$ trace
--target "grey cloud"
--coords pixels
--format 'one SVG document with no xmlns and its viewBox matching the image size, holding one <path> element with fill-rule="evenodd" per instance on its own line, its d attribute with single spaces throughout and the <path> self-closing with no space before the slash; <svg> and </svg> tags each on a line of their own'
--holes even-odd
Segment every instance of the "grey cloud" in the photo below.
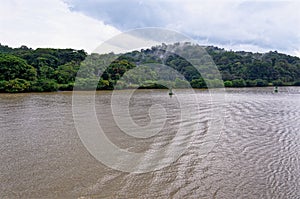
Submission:
<svg viewBox="0 0 300 199">
<path fill-rule="evenodd" d="M 135 28 L 150 27 L 164 27 L 176 30 L 184 33 L 193 38 L 213 44 L 227 46 L 233 45 L 250 46 L 256 46 L 260 49 L 273 50 L 277 50 L 292 53 L 300 50 L 300 20 L 299 5 L 298 1 L 230 1 L 226 0 L 222 1 L 205 1 L 188 0 L 182 1 L 178 0 L 152 1 L 151 0 L 145 1 L 134 0 L 128 1 L 104 0 L 89 0 L 85 1 L 77 0 L 66 0 L 70 6 L 71 10 L 83 13 L 103 21 L 123 31 Z"/>
<path fill-rule="evenodd" d="M 114 0 L 108 1 L 93 1 L 89 0 L 85 1 L 77 0 L 72 0 L 70 1 L 65 1 L 70 4 L 70 9 L 74 11 L 78 11 L 82 12 L 87 15 L 99 19 L 105 23 L 113 25 L 117 28 L 122 30 L 126 30 L 136 28 L 154 26 L 164 26 L 169 22 L 161 15 L 166 11 L 163 9 L 167 7 L 166 3 L 151 3 L 151 1 L 141 1 L 137 0 L 125 1 L 118 1 Z"/>
</svg>

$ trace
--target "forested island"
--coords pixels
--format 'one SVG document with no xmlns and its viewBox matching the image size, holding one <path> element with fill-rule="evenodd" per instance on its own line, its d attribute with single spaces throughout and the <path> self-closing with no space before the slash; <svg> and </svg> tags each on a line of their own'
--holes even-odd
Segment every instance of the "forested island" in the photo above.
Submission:
<svg viewBox="0 0 300 199">
<path fill-rule="evenodd" d="M 39 92 L 62 91 L 72 90 L 74 86 L 77 73 L 80 67 L 82 71 L 77 77 L 76 86 L 83 89 L 89 89 L 89 84 L 96 82 L 98 90 L 105 90 L 135 88 L 164 88 L 159 77 L 163 71 L 156 71 L 143 66 L 143 64 L 156 63 L 161 64 L 161 57 L 157 55 L 162 55 L 168 46 L 175 46 L 180 44 L 164 44 L 146 49 L 120 54 L 109 53 L 107 54 L 97 54 L 93 53 L 89 55 L 83 50 L 42 48 L 33 49 L 23 45 L 19 48 L 13 48 L 0 44 L 0 92 L 7 92 L 11 93 L 22 92 Z M 189 85 L 194 88 L 207 88 L 208 81 L 214 87 L 249 87 L 274 86 L 300 86 L 300 59 L 298 57 L 271 51 L 267 53 L 258 53 L 239 51 L 235 52 L 212 46 L 203 47 L 210 56 L 220 71 L 223 81 L 216 79 L 213 75 L 203 78 L 195 68 L 185 59 L 175 54 L 169 54 L 164 57 L 164 64 L 178 71 L 185 78 L 171 77 L 163 83 L 169 85 L 175 88 L 185 88 Z M 186 42 L 182 47 L 182 51 L 192 53 L 196 50 L 195 45 Z M 145 75 L 141 76 L 133 73 L 126 75 L 126 71 L 137 67 Z M 102 71 L 98 68 L 104 60 L 111 60 L 111 64 Z M 206 69 L 209 74 L 209 68 L 203 64 Z M 93 62 L 97 64 L 89 64 Z"/>
</svg>

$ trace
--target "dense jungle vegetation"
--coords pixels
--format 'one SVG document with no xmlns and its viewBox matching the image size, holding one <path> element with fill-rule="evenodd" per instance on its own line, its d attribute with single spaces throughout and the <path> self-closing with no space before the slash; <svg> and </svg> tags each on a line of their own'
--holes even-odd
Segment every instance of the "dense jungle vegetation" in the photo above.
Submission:
<svg viewBox="0 0 300 199">
<path fill-rule="evenodd" d="M 278 86 L 300 86 L 300 59 L 297 57 L 271 51 L 267 53 L 257 53 L 240 51 L 234 52 L 211 46 L 202 47 L 188 43 L 181 44 L 176 42 L 175 44 L 163 44 L 146 49 L 120 54 L 109 53 L 107 54 L 99 54 L 93 53 L 89 55 L 83 50 L 42 48 L 32 49 L 22 45 L 20 48 L 13 48 L 0 44 L 0 92 L 42 92 L 72 90 L 75 84 L 76 78 L 76 88 L 83 89 L 91 89 L 96 88 L 100 90 L 104 90 L 134 88 L 162 88 L 170 86 L 174 88 L 185 88 L 190 86 L 194 88 L 221 87 L 233 87 Z M 167 66 L 171 69 L 164 69 L 161 65 Z M 214 70 L 214 63 L 218 70 Z"/>
</svg>

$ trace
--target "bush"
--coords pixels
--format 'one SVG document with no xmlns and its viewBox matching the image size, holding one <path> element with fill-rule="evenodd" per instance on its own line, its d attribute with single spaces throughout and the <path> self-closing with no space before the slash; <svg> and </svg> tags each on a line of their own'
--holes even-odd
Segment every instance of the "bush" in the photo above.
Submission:
<svg viewBox="0 0 300 199">
<path fill-rule="evenodd" d="M 39 92 L 50 92 L 57 91 L 59 87 L 56 81 L 51 79 L 40 79 L 34 83 L 31 89 L 32 91 Z"/>
<path fill-rule="evenodd" d="M 119 80 L 118 79 L 117 84 L 114 85 L 114 89 L 120 90 L 126 88 L 127 85 L 125 84 L 127 83 L 121 80 Z M 97 89 L 102 89 L 106 86 L 107 86 L 106 84 L 100 81 L 99 82 L 98 84 L 99 88 L 97 86 Z M 109 86 L 109 81 L 105 80 L 102 81 L 107 81 L 107 82 Z"/>
<path fill-rule="evenodd" d="M 233 85 L 232 81 L 227 80 L 227 81 L 224 82 L 224 86 L 227 87 L 232 87 Z"/>
<path fill-rule="evenodd" d="M 300 81 L 296 81 L 293 85 L 296 86 L 300 86 Z"/>
<path fill-rule="evenodd" d="M 274 80 L 272 83 L 273 86 L 283 86 L 283 82 L 280 80 Z"/>
<path fill-rule="evenodd" d="M 5 86 L 7 83 L 7 81 L 3 80 L 1 81 L 0 82 L 0 92 L 5 92 Z"/>
<path fill-rule="evenodd" d="M 245 87 L 246 86 L 246 82 L 242 79 L 236 79 L 232 81 L 233 87 Z"/>
<path fill-rule="evenodd" d="M 97 85 L 97 89 L 99 90 L 103 89 L 107 89 L 110 85 L 110 82 L 108 80 L 104 80 L 101 78 L 98 83 Z M 119 81 L 117 85 L 119 86 L 123 86 L 124 88 L 124 86 L 123 82 Z"/>
<path fill-rule="evenodd" d="M 23 79 L 19 79 L 18 78 L 11 80 L 7 81 L 2 85 L 4 89 L 5 92 L 14 93 L 18 92 L 22 92 L 29 91 L 31 85 L 29 81 Z"/>
<path fill-rule="evenodd" d="M 143 84 L 137 85 L 139 89 L 165 89 L 170 87 L 174 87 L 174 86 L 173 82 L 169 81 L 161 80 L 156 81 L 148 80 L 147 80 L 142 83 Z M 127 86 L 127 88 L 134 88 L 135 84 L 131 84 L 131 86 Z"/>
<path fill-rule="evenodd" d="M 164 89 L 168 88 L 167 85 L 165 86 L 161 84 L 157 83 L 151 83 L 153 84 L 147 83 L 149 84 L 143 84 L 137 87 L 140 89 Z M 128 87 L 128 88 L 132 88 L 133 85 L 130 86 L 132 87 Z"/>
<path fill-rule="evenodd" d="M 256 86 L 261 87 L 268 86 L 268 82 L 265 80 L 259 79 L 254 80 L 256 81 Z"/>
<path fill-rule="evenodd" d="M 58 90 L 63 91 L 72 91 L 74 86 L 74 83 L 70 83 L 66 84 L 60 84 L 58 88 Z"/>
<path fill-rule="evenodd" d="M 176 78 L 175 81 L 175 88 L 190 88 L 190 83 L 188 81 L 182 80 L 178 78 Z"/>
<path fill-rule="evenodd" d="M 206 79 L 205 81 L 208 88 L 220 88 L 224 87 L 223 81 L 222 80 L 214 79 L 210 80 L 212 79 Z"/>
<path fill-rule="evenodd" d="M 245 83 L 246 81 L 246 86 L 251 87 L 255 87 L 256 85 L 256 81 L 254 80 L 246 80 Z"/>
<path fill-rule="evenodd" d="M 193 79 L 191 82 L 192 89 L 193 88 L 207 88 L 206 85 L 206 84 L 202 78 L 198 79 Z"/>
<path fill-rule="evenodd" d="M 98 83 L 98 79 L 96 78 L 77 78 L 75 83 L 74 85 L 77 91 L 78 90 L 96 90 Z"/>
</svg>

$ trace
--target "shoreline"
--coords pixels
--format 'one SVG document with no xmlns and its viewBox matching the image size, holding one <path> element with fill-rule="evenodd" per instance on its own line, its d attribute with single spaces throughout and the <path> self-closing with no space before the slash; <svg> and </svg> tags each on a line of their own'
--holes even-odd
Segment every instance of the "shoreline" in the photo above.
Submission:
<svg viewBox="0 0 300 199">
<path fill-rule="evenodd" d="M 50 91 L 32 92 L 0 92 L 0 96 L 2 94 L 14 95 L 12 94 L 44 94 L 49 93 L 47 94 L 66 93 L 70 93 L 75 91 L 80 92 L 92 92 L 105 91 L 109 92 L 116 91 L 137 90 L 143 91 L 158 90 L 162 90 L 167 91 L 170 89 L 166 88 L 129 88 L 127 89 L 109 89 L 89 90 L 62 90 L 54 91 L 48 92 Z M 280 88 L 287 88 L 289 87 L 300 88 L 300 86 L 262 86 L 260 87 L 256 86 L 252 87 L 250 86 L 246 86 L 244 87 L 225 87 L 205 88 L 173 88 L 173 90 L 187 90 L 191 89 L 196 90 L 201 90 L 206 91 L 212 89 L 222 89 L 224 88 L 226 92 L 226 89 L 241 89 L 260 88 L 273 88 L 277 87 L 279 90 L 280 93 Z"/>
</svg>

